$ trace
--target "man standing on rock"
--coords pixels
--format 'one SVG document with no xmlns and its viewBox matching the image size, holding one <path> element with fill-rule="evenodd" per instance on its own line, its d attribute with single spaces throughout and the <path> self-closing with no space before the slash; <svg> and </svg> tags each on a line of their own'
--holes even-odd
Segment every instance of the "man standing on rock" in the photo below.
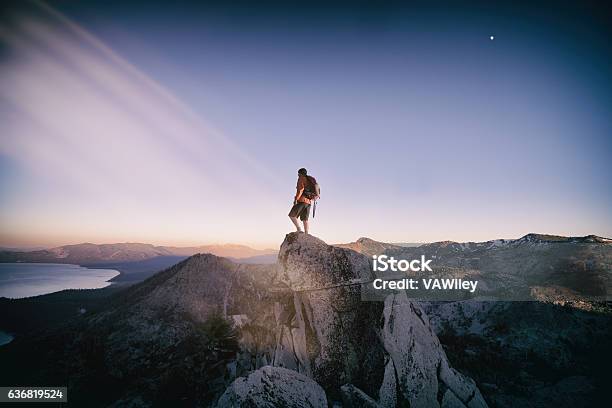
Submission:
<svg viewBox="0 0 612 408">
<path fill-rule="evenodd" d="M 308 222 L 311 204 L 314 200 L 316 206 L 316 199 L 319 198 L 320 189 L 315 178 L 307 175 L 307 171 L 304 167 L 298 170 L 298 178 L 296 190 L 296 194 L 294 199 L 293 206 L 288 215 L 295 226 L 298 232 L 302 232 L 298 219 L 299 216 L 304 225 L 304 232 L 308 234 L 309 230 L 309 222 Z"/>
</svg>

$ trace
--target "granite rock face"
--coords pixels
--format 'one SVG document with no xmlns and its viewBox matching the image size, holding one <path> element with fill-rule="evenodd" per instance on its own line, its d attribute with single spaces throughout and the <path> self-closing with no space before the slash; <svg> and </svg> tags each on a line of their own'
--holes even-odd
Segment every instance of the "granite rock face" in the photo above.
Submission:
<svg viewBox="0 0 612 408">
<path fill-rule="evenodd" d="M 403 292 L 388 296 L 384 302 L 361 301 L 362 283 L 371 281 L 373 277 L 368 257 L 348 249 L 331 246 L 316 238 L 305 234 L 293 233 L 287 236 L 280 249 L 277 283 L 286 285 L 290 290 L 290 296 L 281 304 L 277 304 L 277 346 L 273 363 L 299 371 L 319 382 L 333 398 L 339 392 L 343 400 L 358 400 L 365 404 L 376 403 L 381 406 L 392 407 L 408 403 L 412 407 L 464 406 L 469 407 L 487 407 L 485 402 L 474 382 L 450 367 L 444 351 L 425 314 L 418 304 L 410 301 Z"/>
<path fill-rule="evenodd" d="M 409 300 L 404 291 L 394 295 L 389 295 L 385 301 L 384 316 L 384 325 L 382 331 L 385 350 L 391 358 L 388 364 L 392 364 L 400 395 L 410 403 L 410 407 L 426 407 L 437 406 L 443 402 L 446 395 L 446 400 L 459 401 L 469 407 L 483 407 L 487 406 L 480 392 L 473 381 L 450 367 L 446 355 L 425 314 L 418 304 Z"/>
<path fill-rule="evenodd" d="M 367 257 L 350 250 L 329 246 L 315 237 L 299 233 L 292 233 L 287 236 L 280 249 L 278 281 L 290 288 L 290 295 L 278 312 L 278 341 L 273 364 L 294 369 L 309 376 L 322 385 L 330 395 L 339 397 L 340 386 L 350 383 L 370 394 L 375 394 L 384 376 L 384 350 L 378 329 L 381 322 L 383 306 L 382 302 L 361 302 L 359 281 L 371 278 L 371 270 Z"/>
<path fill-rule="evenodd" d="M 327 402 L 324 390 L 313 380 L 295 371 L 279 367 L 265 366 L 253 372 L 247 377 L 238 378 L 230 385 L 219 399 L 216 406 L 218 408 L 254 407 L 271 408 L 281 407 L 294 408 L 310 408 L 327 407 Z"/>
</svg>

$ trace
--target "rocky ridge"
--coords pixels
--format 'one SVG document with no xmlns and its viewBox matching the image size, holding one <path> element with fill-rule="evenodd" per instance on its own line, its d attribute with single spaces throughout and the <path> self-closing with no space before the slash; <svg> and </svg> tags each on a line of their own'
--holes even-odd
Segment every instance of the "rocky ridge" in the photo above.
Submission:
<svg viewBox="0 0 612 408">
<path fill-rule="evenodd" d="M 275 303 L 276 337 L 273 365 L 291 369 L 313 379 L 324 388 L 330 401 L 343 401 L 348 407 L 358 403 L 387 407 L 403 406 L 420 407 L 452 406 L 457 407 L 483 407 L 487 406 L 474 382 L 450 367 L 447 358 L 422 309 L 403 294 L 389 296 L 385 302 L 366 302 L 361 300 L 361 285 L 354 283 L 373 277 L 368 257 L 348 249 L 331 246 L 316 238 L 305 234 L 288 234 L 279 251 L 279 265 L 274 285 L 285 285 L 289 290 Z M 227 406 L 222 398 L 218 406 Z"/>
<path fill-rule="evenodd" d="M 388 296 L 382 301 L 363 301 L 361 283 L 372 279 L 370 256 L 350 249 L 329 245 L 310 235 L 289 233 L 281 246 L 277 265 L 241 265 L 213 255 L 196 255 L 110 298 L 107 309 L 80 317 L 78 322 L 39 337 L 16 340 L 0 350 L 0 357 L 14 381 L 45 383 L 51 378 L 69 385 L 73 401 L 80 402 L 98 398 L 101 406 L 150 406 L 178 398 L 197 406 L 269 406 L 317 401 L 309 406 L 436 407 L 484 407 L 493 395 L 496 406 L 513 406 L 514 391 L 498 388 L 516 376 L 510 363 L 524 356 L 536 356 L 540 362 L 554 357 L 559 345 L 567 344 L 558 363 L 559 380 L 544 383 L 534 369 L 520 376 L 543 403 L 553 394 L 563 401 L 559 392 L 566 383 L 584 384 L 572 401 L 596 388 L 598 379 L 587 377 L 591 360 L 575 362 L 578 349 L 563 339 L 554 338 L 560 324 L 567 328 L 568 339 L 584 339 L 577 347 L 590 347 L 590 334 L 605 339 L 608 319 L 588 313 L 563 312 L 549 307 L 516 306 L 481 302 L 442 302 L 420 303 L 409 300 L 403 291 Z M 610 260 L 607 244 L 550 242 L 546 251 L 537 246 L 519 249 L 519 264 L 510 263 L 511 250 L 506 245 L 479 252 L 480 265 L 499 265 L 516 269 L 500 271 L 512 275 L 526 265 L 535 265 L 535 272 L 550 270 L 548 263 L 560 254 L 579 260 L 591 259 L 582 270 L 599 270 Z M 458 257 L 451 242 L 424 250 L 459 269 L 472 254 L 465 246 Z M 529 323 L 527 337 L 511 326 L 519 311 Z M 410 256 L 415 249 L 387 245 L 384 250 Z M 487 367 L 462 364 L 473 355 L 476 364 L 482 355 Z M 478 336 L 465 350 L 457 351 L 465 340 L 462 336 Z M 115 392 L 94 394 L 100 383 L 110 386 Z M 503 375 L 497 385 L 491 383 L 491 376 Z M 502 361 L 507 365 L 498 369 L 497 362 Z M 486 402 L 480 390 L 487 391 Z M 529 400 L 521 395 L 516 401 Z"/>
</svg>

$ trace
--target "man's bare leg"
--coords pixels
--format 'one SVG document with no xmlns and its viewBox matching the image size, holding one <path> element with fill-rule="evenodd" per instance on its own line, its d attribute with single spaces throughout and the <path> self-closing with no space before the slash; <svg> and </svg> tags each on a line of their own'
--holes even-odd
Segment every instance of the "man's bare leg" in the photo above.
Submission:
<svg viewBox="0 0 612 408">
<path fill-rule="evenodd" d="M 299 222 L 297 217 L 291 217 L 291 216 L 289 217 L 295 226 L 297 231 L 300 232 L 302 232 L 302 229 L 300 227 Z"/>
<path fill-rule="evenodd" d="M 304 220 L 303 222 L 304 226 L 304 230 L 307 235 L 309 232 L 309 222 L 308 220 Z"/>
</svg>

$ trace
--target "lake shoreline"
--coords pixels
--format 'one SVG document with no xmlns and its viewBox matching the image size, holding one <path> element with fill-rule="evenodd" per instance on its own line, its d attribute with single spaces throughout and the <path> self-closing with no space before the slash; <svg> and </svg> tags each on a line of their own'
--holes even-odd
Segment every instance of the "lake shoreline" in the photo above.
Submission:
<svg viewBox="0 0 612 408">
<path fill-rule="evenodd" d="M 116 270 L 119 274 L 109 279 L 108 282 L 112 282 L 116 280 L 120 275 L 124 275 L 126 273 L 117 268 L 109 267 L 115 264 L 111 262 L 108 262 L 109 266 L 108 268 L 104 268 L 105 264 L 104 262 L 92 263 L 84 263 L 80 264 L 72 263 L 67 262 L 65 263 L 60 260 L 53 262 L 29 261 L 6 261 L 0 260 L 0 266 L 7 264 L 38 264 L 61 265 L 71 265 L 78 266 L 84 268 L 91 269 L 111 269 Z"/>
<path fill-rule="evenodd" d="M 3 330 L 0 330 L 0 347 L 1 347 L 10 343 L 15 339 L 14 334 Z"/>
<path fill-rule="evenodd" d="M 121 274 L 118 270 L 107 268 L 92 268 L 87 266 L 64 263 L 34 262 L 6 262 L 0 264 L 0 297 L 11 299 L 20 299 L 34 297 L 54 293 L 69 289 L 102 289 L 113 284 L 112 279 Z"/>
</svg>

